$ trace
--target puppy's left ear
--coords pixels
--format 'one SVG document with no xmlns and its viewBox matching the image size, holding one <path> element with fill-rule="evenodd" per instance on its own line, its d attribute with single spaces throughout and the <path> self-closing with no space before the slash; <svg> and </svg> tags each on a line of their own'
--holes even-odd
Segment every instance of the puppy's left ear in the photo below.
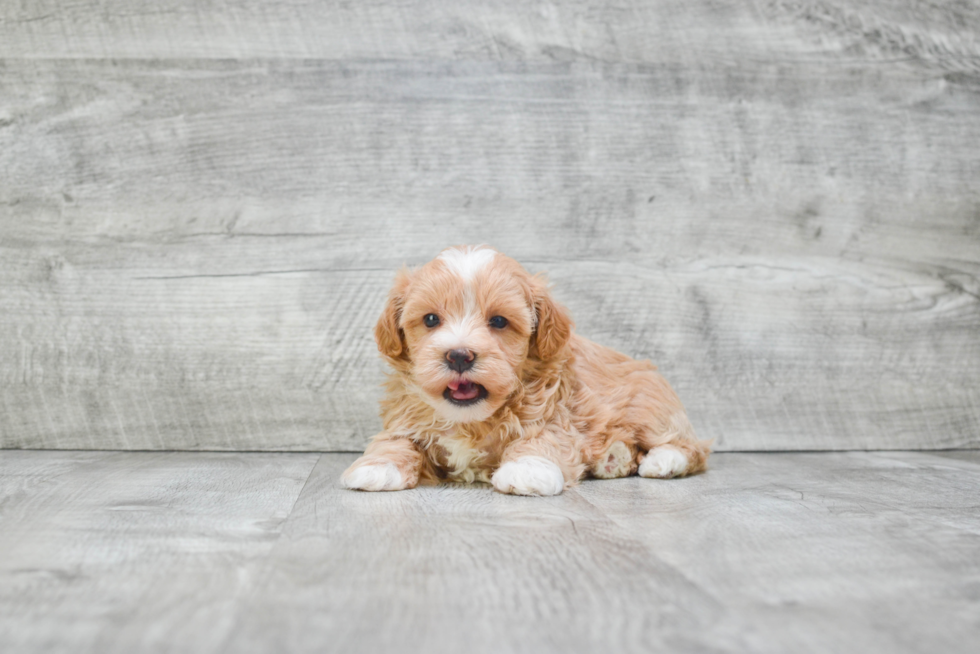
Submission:
<svg viewBox="0 0 980 654">
<path fill-rule="evenodd" d="M 407 344 L 404 333 L 399 324 L 406 294 L 411 281 L 411 273 L 407 268 L 403 268 L 397 275 L 381 315 L 375 327 L 375 339 L 379 350 L 386 358 L 408 360 Z"/>
<path fill-rule="evenodd" d="M 549 360 L 558 355 L 565 347 L 570 339 L 573 327 L 573 322 L 566 308 L 553 299 L 548 288 L 548 284 L 545 278 L 539 276 L 534 278 L 532 283 L 533 303 L 537 319 L 537 325 L 532 340 L 532 353 L 542 360 Z"/>
</svg>

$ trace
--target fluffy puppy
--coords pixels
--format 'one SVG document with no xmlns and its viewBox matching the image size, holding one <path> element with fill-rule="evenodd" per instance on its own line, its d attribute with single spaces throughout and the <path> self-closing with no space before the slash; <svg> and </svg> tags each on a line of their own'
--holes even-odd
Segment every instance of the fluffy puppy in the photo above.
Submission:
<svg viewBox="0 0 980 654">
<path fill-rule="evenodd" d="M 378 348 L 391 367 L 382 404 L 383 431 L 375 436 L 365 452 L 343 473 L 342 482 L 350 490 L 393 491 L 441 481 L 490 482 L 498 492 L 525 495 L 555 495 L 587 475 L 611 479 L 635 474 L 656 479 L 682 476 L 704 470 L 710 444 L 697 439 L 678 396 L 650 362 L 638 361 L 575 334 L 567 310 L 552 299 L 543 277 L 530 275 L 519 263 L 486 246 L 449 248 L 418 270 L 399 272 L 375 331 Z"/>
</svg>

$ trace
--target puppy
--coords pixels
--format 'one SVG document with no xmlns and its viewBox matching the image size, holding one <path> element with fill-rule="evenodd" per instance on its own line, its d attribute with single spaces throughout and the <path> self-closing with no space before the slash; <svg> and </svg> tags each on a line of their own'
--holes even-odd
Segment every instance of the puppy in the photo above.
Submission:
<svg viewBox="0 0 980 654">
<path fill-rule="evenodd" d="M 375 436 L 364 453 L 341 476 L 346 488 L 370 491 L 393 491 L 441 481 L 490 482 L 498 492 L 525 495 L 556 495 L 587 475 L 606 479 L 633 475 L 655 478 L 679 477 L 704 470 L 710 444 L 697 439 L 678 396 L 650 362 L 638 361 L 575 334 L 567 310 L 552 299 L 543 277 L 530 275 L 518 262 L 486 246 L 446 248 L 438 257 L 415 271 L 400 271 L 374 332 L 378 347 L 391 368 L 382 405 L 383 431 Z"/>
</svg>

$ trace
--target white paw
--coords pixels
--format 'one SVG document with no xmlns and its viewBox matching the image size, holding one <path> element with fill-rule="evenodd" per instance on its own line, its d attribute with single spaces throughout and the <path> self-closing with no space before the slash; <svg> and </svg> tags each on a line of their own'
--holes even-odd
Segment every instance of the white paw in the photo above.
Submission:
<svg viewBox="0 0 980 654">
<path fill-rule="evenodd" d="M 513 461 L 505 462 L 493 475 L 491 480 L 495 489 L 500 492 L 521 495 L 537 495 L 548 496 L 560 494 L 564 487 L 564 479 L 560 468 L 554 463 L 542 457 L 534 456 L 525 456 Z"/>
<path fill-rule="evenodd" d="M 682 475 L 687 471 L 689 463 L 687 456 L 676 447 L 669 445 L 664 445 L 650 450 L 639 466 L 638 474 L 643 477 L 654 478 L 669 478 Z"/>
<path fill-rule="evenodd" d="M 347 489 L 370 491 L 391 491 L 404 489 L 405 485 L 401 473 L 393 463 L 388 462 L 383 464 L 364 465 L 351 470 L 346 471 L 342 477 L 342 483 Z"/>
</svg>

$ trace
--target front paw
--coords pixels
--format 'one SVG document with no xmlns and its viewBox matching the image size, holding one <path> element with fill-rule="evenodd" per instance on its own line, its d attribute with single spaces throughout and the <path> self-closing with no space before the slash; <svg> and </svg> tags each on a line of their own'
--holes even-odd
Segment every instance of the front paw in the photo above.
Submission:
<svg viewBox="0 0 980 654">
<path fill-rule="evenodd" d="M 356 462 L 342 474 L 341 482 L 345 488 L 354 490 L 373 491 L 391 491 L 402 490 L 408 487 L 403 476 L 396 465 L 390 462 L 382 462 L 360 465 Z"/>
<path fill-rule="evenodd" d="M 524 456 L 513 461 L 509 461 L 500 466 L 493 475 L 491 480 L 495 489 L 502 493 L 525 495 L 554 496 L 561 493 L 564 487 L 564 479 L 560 468 L 554 463 L 542 457 L 534 456 Z"/>
</svg>

